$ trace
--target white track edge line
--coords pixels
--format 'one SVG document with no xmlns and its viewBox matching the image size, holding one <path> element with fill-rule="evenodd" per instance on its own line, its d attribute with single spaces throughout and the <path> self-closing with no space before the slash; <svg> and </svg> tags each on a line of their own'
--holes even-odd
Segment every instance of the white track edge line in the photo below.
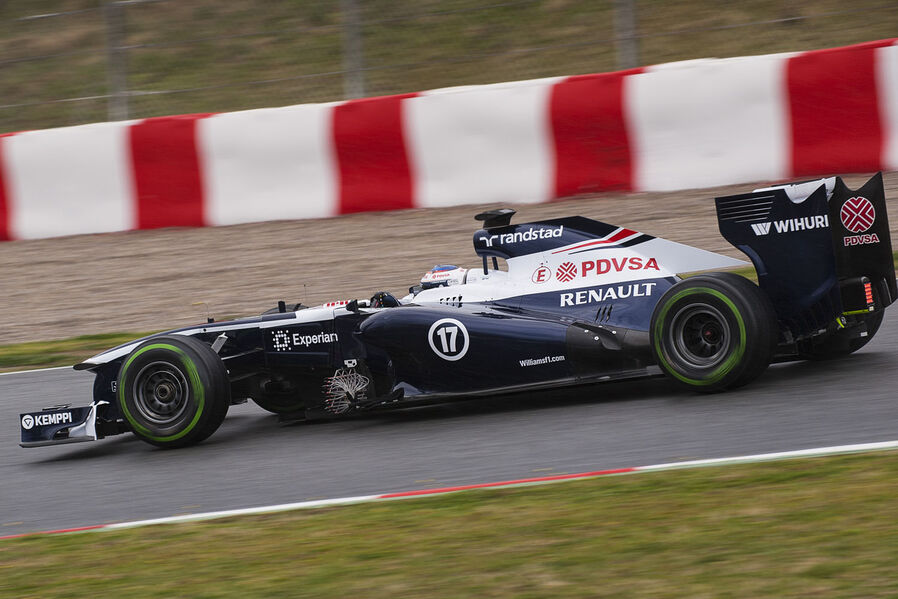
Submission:
<svg viewBox="0 0 898 599">
<path fill-rule="evenodd" d="M 374 501 L 380 499 L 380 495 L 361 496 L 316 500 L 250 508 L 246 508 L 191 514 L 128 522 L 117 523 L 106 525 L 96 530 L 108 530 L 133 528 L 159 524 L 192 522 L 197 521 L 247 515 L 255 515 L 303 509 L 310 509 L 333 506 L 346 505 Z"/>
<path fill-rule="evenodd" d="M 659 464 L 647 466 L 635 467 L 636 471 L 657 471 L 674 469 L 761 462 L 804 457 L 817 457 L 852 453 L 898 449 L 898 440 L 893 441 L 835 446 L 761 454 L 697 460 Z"/>
<path fill-rule="evenodd" d="M 72 365 L 68 366 L 52 367 L 46 368 L 36 369 L 20 371 L 2 372 L 0 376 L 7 376 L 24 374 L 44 372 L 68 369 L 72 369 Z"/>
<path fill-rule="evenodd" d="M 718 458 L 659 464 L 635 467 L 629 472 L 590 475 L 561 479 L 512 483 L 472 489 L 464 489 L 416 495 L 405 495 L 398 497 L 386 497 L 382 494 L 308 501 L 267 506 L 191 514 L 161 518 L 111 524 L 83 532 L 118 530 L 160 524 L 184 523 L 245 515 L 255 515 L 287 511 L 364 503 L 369 502 L 428 497 L 471 490 L 496 489 L 551 484 L 575 480 L 678 469 L 683 469 L 723 465 L 742 464 L 807 457 L 818 457 L 852 453 L 880 451 L 898 449 L 898 440 L 893 441 L 836 446 L 722 458 Z"/>
</svg>

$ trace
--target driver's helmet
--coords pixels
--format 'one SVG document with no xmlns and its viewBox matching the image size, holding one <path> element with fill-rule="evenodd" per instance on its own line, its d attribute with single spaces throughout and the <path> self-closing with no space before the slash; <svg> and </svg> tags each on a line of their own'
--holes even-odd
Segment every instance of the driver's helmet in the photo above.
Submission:
<svg viewBox="0 0 898 599">
<path fill-rule="evenodd" d="M 467 270 L 454 265 L 437 265 L 424 275 L 421 280 L 421 289 L 428 289 L 443 286 L 449 286 L 460 285 L 464 283 L 466 278 Z"/>
<path fill-rule="evenodd" d="M 385 308 L 396 307 L 400 305 L 400 302 L 391 294 L 385 291 L 381 291 L 374 294 L 370 300 L 369 307 L 374 308 Z"/>
</svg>

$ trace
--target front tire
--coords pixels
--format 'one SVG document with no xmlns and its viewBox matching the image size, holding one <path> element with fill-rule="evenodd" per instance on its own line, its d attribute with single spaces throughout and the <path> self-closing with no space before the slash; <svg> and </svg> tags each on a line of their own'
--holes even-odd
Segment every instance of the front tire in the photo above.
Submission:
<svg viewBox="0 0 898 599">
<path fill-rule="evenodd" d="M 198 443 L 212 434 L 224 421 L 230 402 L 230 384 L 224 364 L 210 346 L 194 338 L 173 335 L 156 337 L 141 344 L 125 360 L 119 372 L 117 391 L 117 401 L 123 416 L 137 436 L 148 443 L 165 448 L 184 447 Z"/>
<path fill-rule="evenodd" d="M 682 386 L 698 392 L 715 392 L 749 383 L 764 371 L 772 359 L 778 339 L 778 326 L 774 310 L 767 296 L 751 281 L 735 274 L 714 272 L 692 277 L 677 283 L 664 294 L 655 308 L 651 321 L 650 335 L 653 352 L 658 365 L 671 378 Z"/>
</svg>

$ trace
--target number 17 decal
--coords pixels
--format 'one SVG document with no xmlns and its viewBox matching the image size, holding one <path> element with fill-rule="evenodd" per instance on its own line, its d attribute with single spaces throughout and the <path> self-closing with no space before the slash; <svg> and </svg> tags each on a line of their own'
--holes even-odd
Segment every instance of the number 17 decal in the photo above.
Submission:
<svg viewBox="0 0 898 599">
<path fill-rule="evenodd" d="M 460 360 L 467 352 L 469 345 L 469 334 L 463 323 L 455 319 L 449 318 L 444 318 L 433 323 L 428 334 L 428 340 L 431 348 L 440 358 L 450 361 Z"/>
</svg>

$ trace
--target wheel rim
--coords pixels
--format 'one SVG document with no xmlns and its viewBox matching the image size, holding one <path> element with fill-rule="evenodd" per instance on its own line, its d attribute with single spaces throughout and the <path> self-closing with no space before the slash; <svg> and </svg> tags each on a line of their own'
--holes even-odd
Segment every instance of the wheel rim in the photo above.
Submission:
<svg viewBox="0 0 898 599">
<path fill-rule="evenodd" d="M 733 340 L 724 315 L 716 308 L 708 304 L 693 304 L 682 308 L 674 315 L 668 335 L 669 344 L 683 361 L 696 368 L 711 368 L 721 363 L 729 352 Z"/>
<path fill-rule="evenodd" d="M 190 394 L 189 384 L 184 374 L 172 364 L 168 362 L 157 361 L 146 365 L 136 375 L 132 393 L 133 402 L 137 410 L 144 419 L 156 425 L 167 425 L 175 422 L 184 414 L 188 407 Z"/>
</svg>

